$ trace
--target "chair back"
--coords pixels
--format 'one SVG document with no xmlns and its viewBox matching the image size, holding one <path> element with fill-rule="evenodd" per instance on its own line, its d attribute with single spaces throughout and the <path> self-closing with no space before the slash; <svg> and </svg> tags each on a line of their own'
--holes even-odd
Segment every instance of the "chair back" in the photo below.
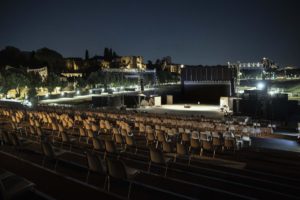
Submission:
<svg viewBox="0 0 300 200">
<path fill-rule="evenodd" d="M 114 135 L 114 139 L 116 143 L 117 144 L 123 144 L 124 143 L 123 138 L 121 134 L 116 134 Z"/>
<path fill-rule="evenodd" d="M 21 145 L 20 141 L 18 137 L 15 133 L 12 133 L 9 135 L 13 146 L 21 146 Z"/>
<path fill-rule="evenodd" d="M 150 158 L 152 162 L 159 164 L 165 164 L 165 159 L 162 151 L 158 149 L 150 148 Z"/>
<path fill-rule="evenodd" d="M 64 142 L 68 142 L 66 143 L 70 142 L 69 136 L 64 132 L 61 132 L 62 140 Z"/>
<path fill-rule="evenodd" d="M 195 149 L 200 148 L 200 143 L 199 139 L 193 139 L 192 137 L 190 145 L 192 149 L 193 148 Z"/>
<path fill-rule="evenodd" d="M 213 137 L 212 140 L 213 146 L 221 146 L 222 145 L 221 140 L 221 138 L 219 137 Z"/>
<path fill-rule="evenodd" d="M 116 153 L 117 152 L 114 142 L 110 140 L 105 140 L 105 146 L 106 152 L 111 153 Z"/>
<path fill-rule="evenodd" d="M 226 138 L 225 137 L 224 143 L 224 147 L 229 148 L 234 148 L 235 143 L 234 139 Z"/>
<path fill-rule="evenodd" d="M 172 143 L 164 141 L 162 144 L 163 144 L 163 152 L 170 153 L 174 152 L 173 151 Z"/>
<path fill-rule="evenodd" d="M 190 142 L 190 134 L 188 133 L 184 133 L 186 132 L 182 133 L 181 137 L 182 135 L 182 142 Z"/>
<path fill-rule="evenodd" d="M 42 151 L 44 155 L 50 158 L 55 158 L 55 155 L 52 147 L 50 143 L 48 142 L 41 142 L 42 147 Z"/>
<path fill-rule="evenodd" d="M 99 150 L 97 151 L 101 150 L 105 150 L 105 148 L 103 143 L 104 142 L 97 138 L 92 138 L 92 141 L 94 150 Z"/>
<path fill-rule="evenodd" d="M 102 163 L 102 159 L 101 161 L 100 157 L 95 154 L 90 152 L 91 151 L 87 151 L 86 155 L 87 157 L 87 161 L 89 170 L 95 172 L 102 173 L 104 174 L 105 172 L 105 168 L 103 164 Z"/>
<path fill-rule="evenodd" d="M 127 145 L 130 146 L 134 146 L 135 144 L 134 138 L 135 137 L 131 136 L 126 135 L 125 140 Z"/>
<path fill-rule="evenodd" d="M 2 137 L 4 141 L 5 144 L 12 144 L 11 140 L 10 139 L 9 135 L 6 131 L 2 131 Z"/>
<path fill-rule="evenodd" d="M 164 132 L 159 130 L 156 130 L 157 136 L 157 140 L 160 142 L 165 142 L 166 141 Z"/>
<path fill-rule="evenodd" d="M 108 169 L 108 174 L 112 177 L 117 179 L 121 179 L 125 180 L 127 179 L 127 175 L 125 166 L 123 162 L 119 160 L 112 159 L 108 159 L 106 160 Z"/>
<path fill-rule="evenodd" d="M 186 146 L 182 144 L 178 143 L 176 145 L 176 153 L 179 155 L 187 155 L 188 153 Z"/>
<path fill-rule="evenodd" d="M 202 144 L 203 149 L 208 150 L 213 150 L 212 143 L 210 141 L 204 140 L 203 139 Z"/>
</svg>

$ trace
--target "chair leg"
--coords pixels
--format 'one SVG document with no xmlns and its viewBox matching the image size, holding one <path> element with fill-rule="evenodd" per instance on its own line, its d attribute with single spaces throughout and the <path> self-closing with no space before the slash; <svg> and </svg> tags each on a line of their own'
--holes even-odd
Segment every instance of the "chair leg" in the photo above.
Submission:
<svg viewBox="0 0 300 200">
<path fill-rule="evenodd" d="M 108 186 L 108 192 L 110 192 L 110 178 L 111 177 L 107 176 Z"/>
<path fill-rule="evenodd" d="M 203 148 L 201 148 L 200 152 L 200 156 L 204 155 L 203 154 Z"/>
<path fill-rule="evenodd" d="M 90 171 L 89 169 L 87 175 L 86 179 L 86 183 L 88 183 L 89 175 L 90 175 Z"/>
<path fill-rule="evenodd" d="M 135 154 L 137 154 L 138 148 L 136 146 L 135 150 Z"/>
<path fill-rule="evenodd" d="M 148 172 L 150 173 L 151 166 L 151 162 L 150 160 L 148 168 Z"/>
<path fill-rule="evenodd" d="M 46 159 L 46 156 L 44 156 L 42 163 L 43 168 L 44 167 Z"/>
<path fill-rule="evenodd" d="M 106 175 L 104 183 L 103 188 L 105 191 L 107 180 L 108 182 L 108 177 Z"/>
<path fill-rule="evenodd" d="M 55 173 L 57 168 L 58 163 L 58 159 L 56 159 L 55 168 L 54 167 Z"/>
<path fill-rule="evenodd" d="M 129 187 L 127 198 L 130 199 L 131 188 L 132 186 L 132 182 L 130 182 Z"/>
<path fill-rule="evenodd" d="M 168 165 L 166 165 L 166 168 L 164 176 L 166 177 L 168 169 Z"/>
<path fill-rule="evenodd" d="M 213 158 L 215 158 L 215 152 L 216 150 L 214 148 L 213 154 Z"/>
</svg>

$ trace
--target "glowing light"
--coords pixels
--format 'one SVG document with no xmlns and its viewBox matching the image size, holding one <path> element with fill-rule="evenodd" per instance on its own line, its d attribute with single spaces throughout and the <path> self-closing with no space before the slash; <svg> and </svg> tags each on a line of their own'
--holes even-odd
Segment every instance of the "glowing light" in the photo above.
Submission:
<svg viewBox="0 0 300 200">
<path fill-rule="evenodd" d="M 80 91 L 78 89 L 76 93 L 78 96 L 80 93 Z"/>
<path fill-rule="evenodd" d="M 183 68 L 184 68 L 184 65 L 182 63 L 180 67 Z"/>
<path fill-rule="evenodd" d="M 48 92 L 45 96 L 47 99 L 49 97 L 49 93 Z"/>
<path fill-rule="evenodd" d="M 89 91 L 90 94 L 93 94 L 91 93 L 93 92 L 91 88 Z"/>
<path fill-rule="evenodd" d="M 257 84 L 257 89 L 261 90 L 265 88 L 265 84 L 260 82 L 260 83 Z"/>
<path fill-rule="evenodd" d="M 64 92 L 63 93 L 62 91 L 61 96 L 64 96 Z"/>
</svg>

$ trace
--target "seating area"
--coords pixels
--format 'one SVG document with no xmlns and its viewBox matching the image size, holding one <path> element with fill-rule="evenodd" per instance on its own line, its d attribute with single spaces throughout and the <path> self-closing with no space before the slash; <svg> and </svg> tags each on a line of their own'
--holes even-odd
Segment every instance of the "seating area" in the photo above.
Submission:
<svg viewBox="0 0 300 200">
<path fill-rule="evenodd" d="M 0 133 L 1 146 L 0 153 L 0 167 L 11 170 L 25 177 L 36 184 L 39 189 L 55 199 L 79 199 L 80 195 L 91 198 L 102 197 L 106 199 L 208 199 L 215 198 L 238 199 L 260 199 L 264 198 L 299 199 L 300 182 L 299 177 L 300 158 L 298 154 L 289 152 L 275 152 L 271 150 L 252 148 L 252 138 L 272 134 L 272 127 L 262 123 L 249 124 L 233 121 L 210 119 L 194 116 L 161 115 L 129 111 L 85 110 L 59 109 L 48 107 L 39 107 L 35 109 L 26 109 L 1 107 L 0 112 L 0 120 L 1 124 Z M 65 187 L 65 195 L 63 198 L 60 191 L 64 192 L 61 187 Z M 70 187 L 73 187 L 77 191 L 72 193 Z M 18 165 L 23 166 L 24 170 L 18 169 Z M 42 180 L 38 174 L 45 176 Z"/>
</svg>

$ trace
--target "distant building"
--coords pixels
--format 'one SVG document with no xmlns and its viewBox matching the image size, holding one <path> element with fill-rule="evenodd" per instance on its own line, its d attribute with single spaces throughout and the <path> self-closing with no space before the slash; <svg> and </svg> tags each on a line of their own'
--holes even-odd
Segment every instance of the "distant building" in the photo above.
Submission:
<svg viewBox="0 0 300 200">
<path fill-rule="evenodd" d="M 163 71 L 167 71 L 172 73 L 181 74 L 181 65 L 179 64 L 167 64 L 163 66 Z"/>
<path fill-rule="evenodd" d="M 45 81 L 48 76 L 48 68 L 46 67 L 40 67 L 42 68 L 37 68 L 31 69 L 27 68 L 27 73 L 34 72 L 32 73 L 36 73 L 40 75 L 42 79 L 42 81 Z"/>
<path fill-rule="evenodd" d="M 141 56 L 120 56 L 122 57 L 115 58 L 113 61 L 113 65 L 117 68 L 134 69 L 145 70 L 146 68 L 146 66 L 143 62 L 143 57 Z"/>
<path fill-rule="evenodd" d="M 162 60 L 161 67 L 163 71 L 167 71 L 172 73 L 181 74 L 181 64 L 176 64 L 172 63 L 172 58 L 169 56 L 165 56 L 167 57 L 163 57 Z"/>
<path fill-rule="evenodd" d="M 65 73 L 61 73 L 61 75 L 68 78 L 73 77 L 82 77 L 83 75 L 83 73 L 75 72 L 67 72 Z"/>
<path fill-rule="evenodd" d="M 101 60 L 100 63 L 100 65 L 102 69 L 106 69 L 110 68 L 110 62 L 109 61 Z"/>
<path fill-rule="evenodd" d="M 79 58 L 74 57 L 70 58 L 67 58 L 65 59 L 66 67 L 68 71 L 78 71 L 78 70 L 83 68 L 84 66 L 84 62 L 82 58 Z"/>
</svg>

